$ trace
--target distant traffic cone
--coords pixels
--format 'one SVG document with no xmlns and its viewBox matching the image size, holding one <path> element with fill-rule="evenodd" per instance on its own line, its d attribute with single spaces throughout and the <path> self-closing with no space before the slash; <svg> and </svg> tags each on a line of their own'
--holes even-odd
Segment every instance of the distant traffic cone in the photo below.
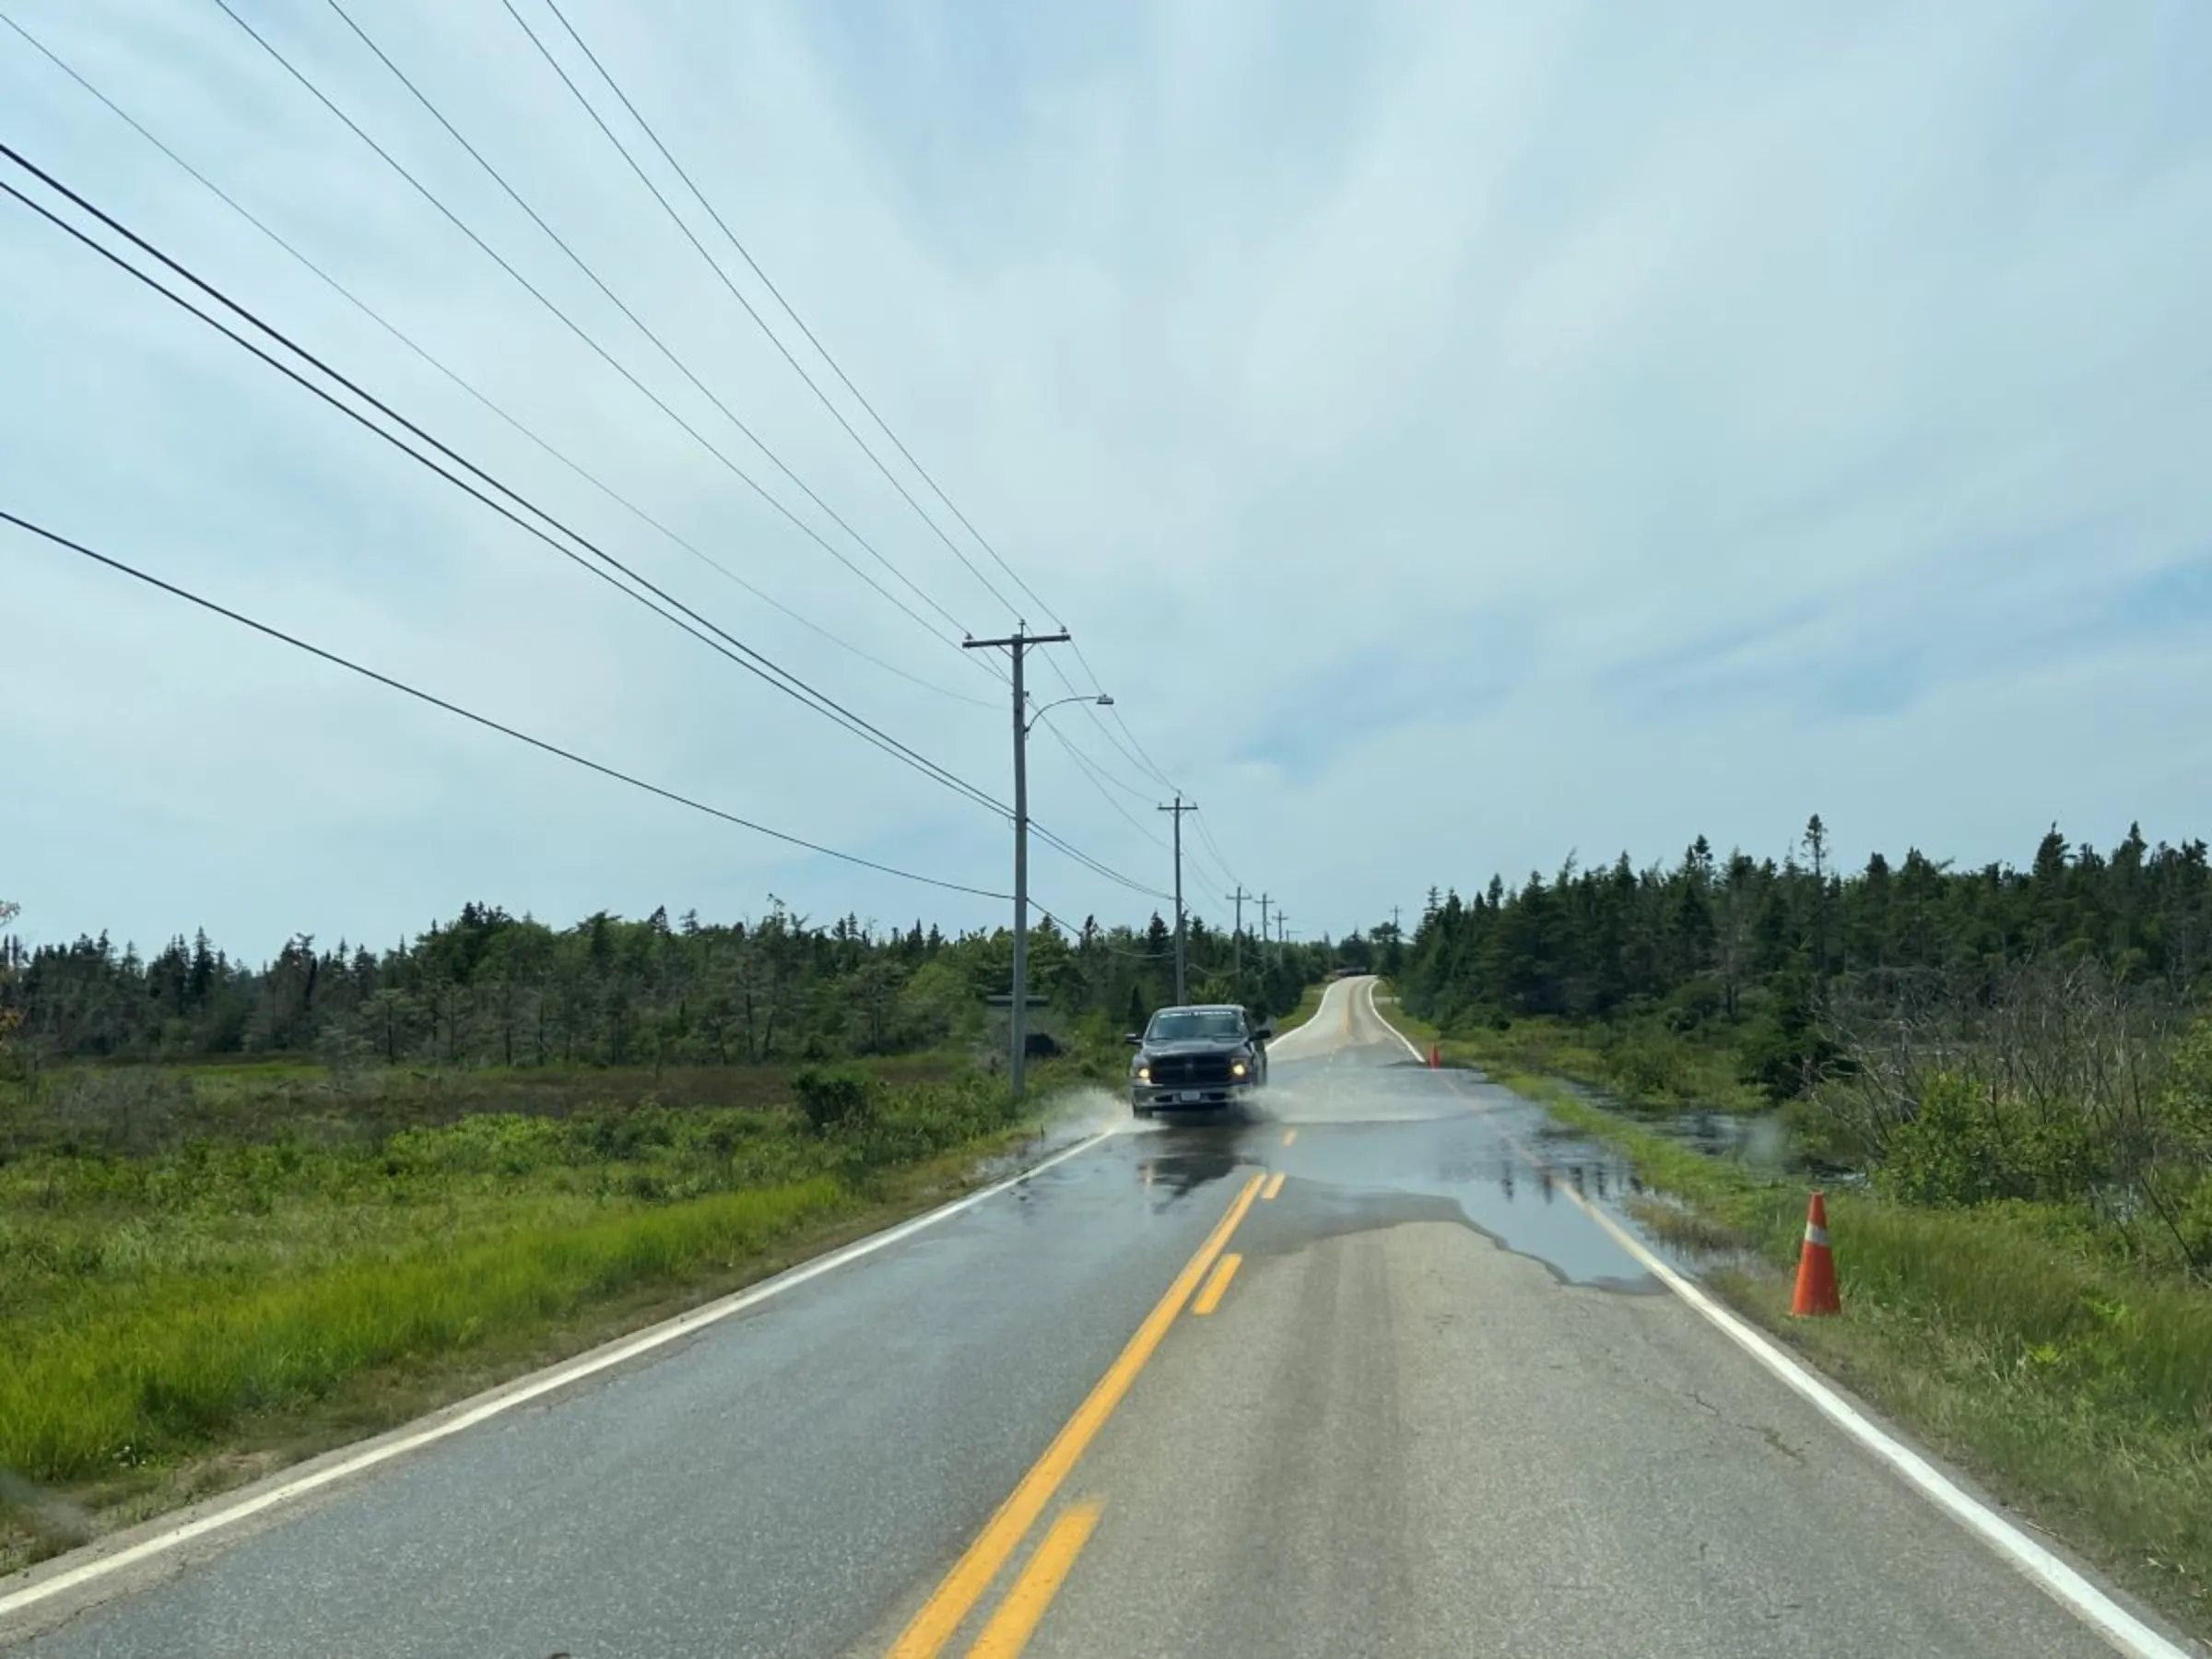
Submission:
<svg viewBox="0 0 2212 1659">
<path fill-rule="evenodd" d="M 1838 1315 L 1841 1310 L 1833 1257 L 1828 1235 L 1824 1194 L 1816 1190 L 1811 1196 L 1791 1312 L 1796 1316 Z"/>
<path fill-rule="evenodd" d="M 1437 1069 L 1441 1067 L 1441 1053 L 1438 1045 L 1432 1041 L 1430 1049 L 1428 1058 L 1428 1066 L 1431 1069 Z"/>
</svg>

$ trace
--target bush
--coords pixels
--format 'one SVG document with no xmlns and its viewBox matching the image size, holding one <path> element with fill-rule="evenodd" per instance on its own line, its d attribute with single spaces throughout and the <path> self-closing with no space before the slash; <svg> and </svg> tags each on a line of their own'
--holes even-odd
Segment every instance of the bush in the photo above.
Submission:
<svg viewBox="0 0 2212 1659">
<path fill-rule="evenodd" d="M 1662 1027 L 1640 1024 L 1620 1032 L 1608 1046 L 1606 1064 L 1620 1092 L 1632 1100 L 1651 1100 L 1684 1095 L 1689 1061 L 1681 1039 Z"/>
<path fill-rule="evenodd" d="M 818 1135 L 855 1131 L 867 1126 L 877 1115 L 878 1102 L 872 1080 L 864 1074 L 848 1068 L 824 1068 L 809 1066 L 797 1073 L 793 1081 L 794 1093 L 809 1127 Z"/>
<path fill-rule="evenodd" d="M 2061 1200 L 2087 1194 L 2102 1180 L 2103 1163 L 2085 1119 L 2037 1113 L 2020 1101 L 1953 1073 L 1936 1073 L 1924 1085 L 1913 1117 L 1892 1134 L 1878 1178 L 1889 1191 L 1912 1203 L 1947 1206 L 1971 1206 L 1995 1200 Z"/>
</svg>

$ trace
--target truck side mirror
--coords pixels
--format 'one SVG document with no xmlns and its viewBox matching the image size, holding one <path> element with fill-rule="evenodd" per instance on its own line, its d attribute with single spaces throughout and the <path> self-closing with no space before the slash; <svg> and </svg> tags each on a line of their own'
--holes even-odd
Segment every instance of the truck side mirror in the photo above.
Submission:
<svg viewBox="0 0 2212 1659">
<path fill-rule="evenodd" d="M 1141 1046 L 1142 1041 L 1141 1034 L 1135 1032 L 1128 1032 L 1125 1037 L 1126 1042 L 1132 1046 Z"/>
<path fill-rule="evenodd" d="M 1255 1040 L 1265 1042 L 1272 1040 L 1275 1034 L 1274 1030 L 1271 1024 L 1263 1023 L 1253 1033 Z"/>
</svg>

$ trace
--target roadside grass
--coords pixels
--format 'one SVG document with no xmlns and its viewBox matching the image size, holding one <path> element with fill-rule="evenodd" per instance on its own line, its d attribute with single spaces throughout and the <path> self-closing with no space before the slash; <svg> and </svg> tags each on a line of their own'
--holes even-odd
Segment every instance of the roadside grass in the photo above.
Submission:
<svg viewBox="0 0 2212 1659">
<path fill-rule="evenodd" d="M 1458 1034 L 1464 1050 L 1483 1067 L 1564 1077 L 1606 1091 L 1630 1110 L 1669 1112 L 1688 1108 L 1740 1113 L 1771 1111 L 1771 1103 L 1759 1088 L 1741 1080 L 1735 1049 L 1676 1033 L 1652 1018 L 1588 1028 L 1547 1018 L 1521 1018 L 1502 1029 L 1482 1028 Z"/>
<path fill-rule="evenodd" d="M 41 1484 L 82 1479 L 118 1465 L 167 1458 L 208 1442 L 251 1414 L 324 1398 L 342 1381 L 371 1367 L 464 1347 L 488 1331 L 559 1321 L 592 1300 L 700 1267 L 725 1267 L 800 1225 L 836 1213 L 852 1195 L 828 1175 L 762 1189 L 720 1194 L 662 1209 L 522 1222 L 459 1248 L 431 1238 L 406 1252 L 365 1253 L 338 1260 L 304 1277 L 225 1287 L 164 1274 L 73 1299 L 72 1316 L 32 1334 L 29 1353 L 0 1376 L 0 1458 Z"/>
<path fill-rule="evenodd" d="M 2212 1289 L 2137 1268 L 2117 1255 L 2077 1210 L 2017 1203 L 1950 1210 L 1905 1206 L 1865 1190 L 1829 1193 L 1829 1214 L 1844 1312 L 1839 1319 L 1795 1320 L 1787 1312 L 1808 1195 L 1804 1182 L 1703 1154 L 1618 1112 L 1599 1107 L 1540 1071 L 1497 1065 L 1500 1050 L 1485 1040 L 1441 1039 L 1442 1056 L 1542 1104 L 1563 1127 L 1622 1151 L 1654 1194 L 1632 1206 L 1638 1220 L 1667 1244 L 1719 1262 L 1705 1277 L 1727 1300 L 1978 1479 L 2037 1526 L 2059 1536 L 2199 1636 L 2212 1639 Z M 1426 1043 L 1434 1030 L 1393 1009 L 1392 1020 Z"/>
<path fill-rule="evenodd" d="M 1318 983 L 1307 987 L 1301 994 L 1299 1004 L 1292 1011 L 1275 1022 L 1276 1037 L 1279 1038 L 1313 1018 L 1317 1013 L 1325 989 L 1325 984 Z"/>
<path fill-rule="evenodd" d="M 404 1129 L 489 1113 L 553 1117 L 648 1100 L 665 1106 L 766 1107 L 788 1101 L 793 1064 L 722 1066 L 574 1065 L 472 1067 L 370 1065 L 337 1066 L 291 1056 L 268 1059 L 76 1065 L 43 1072 L 31 1088 L 20 1079 L 0 1080 L 0 1153 L 60 1143 L 142 1152 L 190 1138 L 246 1142 L 286 1135 L 325 1143 L 374 1138 Z M 972 1069 L 964 1053 L 938 1051 L 845 1063 L 887 1086 L 948 1081 Z"/>
<path fill-rule="evenodd" d="M 1030 1132 L 990 1079 L 888 1085 L 854 1074 L 853 1113 L 820 1130 L 790 1106 L 671 1106 L 650 1100 L 535 1116 L 506 1111 L 330 1140 L 186 1141 L 149 1154 L 53 1144 L 0 1164 L 0 1571 L 429 1408 L 710 1297 L 960 1190 L 983 1155 L 1012 1150 Z"/>
</svg>

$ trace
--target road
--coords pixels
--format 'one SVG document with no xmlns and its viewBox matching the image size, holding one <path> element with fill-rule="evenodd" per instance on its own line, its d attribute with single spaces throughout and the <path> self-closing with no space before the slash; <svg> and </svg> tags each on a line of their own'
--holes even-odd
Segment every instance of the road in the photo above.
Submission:
<svg viewBox="0 0 2212 1659">
<path fill-rule="evenodd" d="M 1137 1126 L 1109 1100 L 1089 1108 L 1112 1133 L 1031 1176 L 695 1332 L 302 1497 L 35 1602 L 0 1622 L 0 1647 L 45 1659 L 134 1655 L 806 1656 L 864 1654 L 1201 1655 L 2110 1655 L 2116 1647 L 1725 1335 L 1606 1222 L 1628 1182 L 1618 1164 L 1560 1137 L 1535 1109 L 1464 1075 L 1422 1068 L 1375 1011 L 1371 980 L 1334 982 L 1313 1021 L 1279 1040 L 1265 1112 L 1235 1125 Z"/>
</svg>

